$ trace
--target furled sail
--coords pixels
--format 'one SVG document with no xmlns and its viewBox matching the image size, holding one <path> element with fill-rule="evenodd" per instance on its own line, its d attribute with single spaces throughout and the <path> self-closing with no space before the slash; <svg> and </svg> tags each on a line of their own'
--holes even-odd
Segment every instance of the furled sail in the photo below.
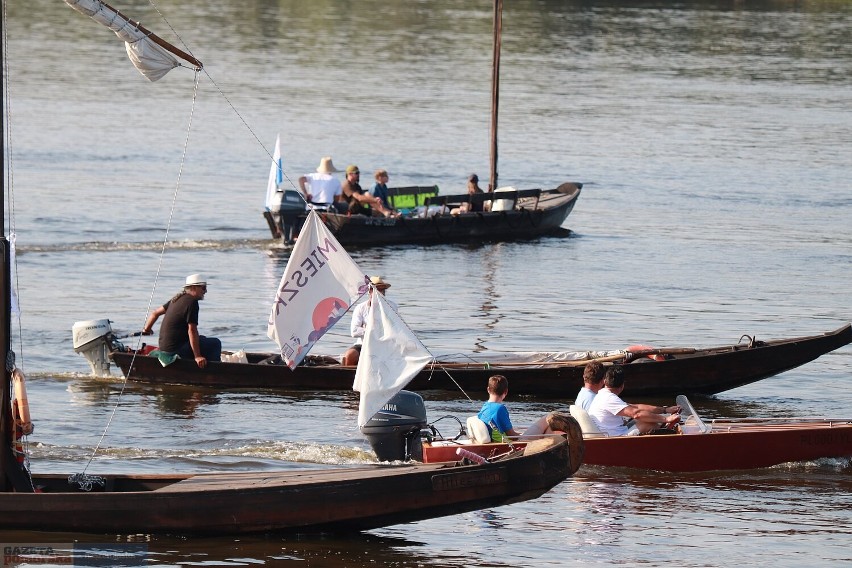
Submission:
<svg viewBox="0 0 852 568">
<path fill-rule="evenodd" d="M 172 69 L 181 65 L 175 55 L 199 69 L 203 68 L 201 62 L 152 33 L 137 22 L 133 22 L 117 10 L 99 0 L 64 0 L 70 7 L 112 30 L 125 44 L 128 56 L 135 67 L 150 81 L 157 81 Z"/>
</svg>

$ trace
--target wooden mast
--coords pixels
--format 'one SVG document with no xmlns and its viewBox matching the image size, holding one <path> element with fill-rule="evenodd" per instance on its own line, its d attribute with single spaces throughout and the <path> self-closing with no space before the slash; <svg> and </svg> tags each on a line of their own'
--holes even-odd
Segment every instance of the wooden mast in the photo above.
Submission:
<svg viewBox="0 0 852 568">
<path fill-rule="evenodd" d="M 3 39 L 0 43 L 0 114 L 0 165 L 0 237 L 0 252 L 2 265 L 0 271 L 0 309 L 4 317 L 0 326 L 0 363 L 3 367 L 2 378 L 2 392 L 0 392 L 0 492 L 10 491 L 11 487 L 7 472 L 12 463 L 11 438 L 13 431 L 11 416 L 11 371 L 7 365 L 11 344 L 11 281 L 10 244 L 5 233 L 5 204 L 6 194 L 5 189 L 6 173 L 5 146 L 6 134 L 5 113 L 6 109 L 5 90 L 5 53 L 3 49 L 6 40 L 5 33 L 5 22 L 1 23 Z"/>
<path fill-rule="evenodd" d="M 493 33 L 493 54 L 492 77 L 491 134 L 490 167 L 489 190 L 494 191 L 497 187 L 498 178 L 497 167 L 498 152 L 497 147 L 498 116 L 499 98 L 499 76 L 501 45 L 502 27 L 502 18 L 503 0 L 494 0 Z"/>
</svg>

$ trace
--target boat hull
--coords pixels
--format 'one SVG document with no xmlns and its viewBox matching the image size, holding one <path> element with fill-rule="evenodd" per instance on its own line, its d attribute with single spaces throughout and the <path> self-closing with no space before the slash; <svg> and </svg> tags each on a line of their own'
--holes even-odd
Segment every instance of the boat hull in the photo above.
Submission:
<svg viewBox="0 0 852 568">
<path fill-rule="evenodd" d="M 531 239 L 559 232 L 562 224 L 573 209 L 581 191 L 582 183 L 566 183 L 556 189 L 542 192 L 539 198 L 528 198 L 514 209 L 503 211 L 490 211 L 452 215 L 448 214 L 420 217 L 405 216 L 390 218 L 322 212 L 319 216 L 343 246 L 367 246 L 401 244 L 431 244 L 479 241 L 503 241 Z M 268 219 L 273 236 L 277 236 L 277 225 Z"/>
<path fill-rule="evenodd" d="M 678 472 L 755 469 L 791 462 L 811 461 L 822 458 L 841 458 L 852 457 L 852 424 L 848 420 L 835 423 L 798 423 L 777 424 L 755 423 L 733 423 L 729 429 L 722 423 L 714 424 L 712 432 L 705 434 L 682 434 L 587 438 L 585 460 L 586 465 L 611 466 Z"/>
<path fill-rule="evenodd" d="M 559 438 L 533 452 L 492 464 L 464 465 L 457 463 L 384 465 L 326 470 L 220 473 L 184 476 L 105 476 L 108 485 L 88 492 L 69 490 L 65 476 L 35 476 L 34 484 L 44 486 L 41 493 L 0 493 L 0 529 L 76 532 L 107 534 L 166 534 L 211 535 L 290 532 L 308 533 L 362 530 L 455 514 L 537 498 L 573 473 L 580 464 L 572 464 L 567 441 Z"/>
<path fill-rule="evenodd" d="M 624 365 L 626 384 L 624 397 L 691 395 L 711 395 L 761 380 L 805 364 L 852 341 L 852 329 L 847 325 L 835 331 L 813 336 L 763 342 L 752 347 L 742 344 L 695 350 L 660 361 L 636 362 Z M 293 370 L 285 366 L 259 363 L 273 354 L 249 354 L 249 363 L 209 363 L 206 369 L 200 369 L 191 360 L 178 360 L 164 368 L 156 358 L 114 351 L 110 356 L 128 380 L 156 384 L 179 384 L 222 389 L 251 388 L 322 391 L 327 390 L 351 390 L 356 368 L 332 364 L 302 365 Z M 471 363 L 447 365 L 449 376 L 439 367 L 428 365 L 406 386 L 410 390 L 480 390 L 492 374 L 502 374 L 507 377 L 515 394 L 556 398 L 573 399 L 582 385 L 583 360 L 543 365 L 507 365 L 476 362 L 474 353 Z"/>
</svg>

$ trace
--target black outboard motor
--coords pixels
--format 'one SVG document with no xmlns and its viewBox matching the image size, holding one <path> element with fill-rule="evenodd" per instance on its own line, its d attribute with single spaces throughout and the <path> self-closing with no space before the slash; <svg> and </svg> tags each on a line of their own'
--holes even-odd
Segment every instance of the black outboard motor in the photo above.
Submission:
<svg viewBox="0 0 852 568">
<path fill-rule="evenodd" d="M 294 236 L 300 231 L 302 221 L 299 217 L 304 217 L 306 203 L 300 191 L 289 189 L 277 191 L 276 197 L 280 197 L 279 205 L 277 209 L 273 208 L 273 217 L 276 221 L 281 232 L 283 242 L 291 245 L 294 241 Z"/>
<path fill-rule="evenodd" d="M 404 461 L 413 460 L 422 461 L 422 455 L 421 430 L 427 426 L 425 405 L 421 396 L 413 392 L 402 390 L 384 405 L 361 429 L 380 461 Z"/>
</svg>

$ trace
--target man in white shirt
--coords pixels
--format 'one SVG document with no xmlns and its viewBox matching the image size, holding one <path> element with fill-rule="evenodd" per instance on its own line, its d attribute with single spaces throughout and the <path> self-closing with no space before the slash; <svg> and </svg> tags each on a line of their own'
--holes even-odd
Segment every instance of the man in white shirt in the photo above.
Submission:
<svg viewBox="0 0 852 568">
<path fill-rule="evenodd" d="M 375 289 L 384 296 L 386 291 L 391 285 L 380 276 L 374 276 L 370 278 L 371 284 L 369 292 L 370 299 L 360 304 L 353 310 L 350 330 L 351 334 L 355 339 L 355 343 L 345 353 L 342 360 L 342 365 L 353 366 L 357 366 L 360 354 L 366 329 L 366 321 L 369 311 L 372 295 Z M 392 301 L 388 299 L 388 302 L 395 311 L 399 307 Z"/>
<path fill-rule="evenodd" d="M 585 365 L 583 376 L 584 385 L 579 392 L 575 400 L 574 404 L 580 407 L 587 412 L 595 396 L 604 385 L 604 378 L 605 370 L 602 364 L 597 361 L 591 361 Z"/>
<path fill-rule="evenodd" d="M 663 426 L 677 424 L 680 420 L 681 407 L 675 406 L 667 407 L 642 404 L 630 404 L 622 400 L 619 396 L 623 390 L 625 380 L 622 366 L 614 365 L 605 372 L 604 385 L 595 396 L 588 410 L 588 414 L 597 425 L 601 431 L 611 436 L 635 435 L 648 433 Z M 626 425 L 624 419 L 632 419 L 636 422 L 630 428 Z"/>
<path fill-rule="evenodd" d="M 335 212 L 345 212 L 348 206 L 342 199 L 342 187 L 340 181 L 331 174 L 341 171 L 334 167 L 331 156 L 322 157 L 320 164 L 315 173 L 305 174 L 299 178 L 299 186 L 307 202 L 317 205 L 330 206 Z"/>
</svg>

